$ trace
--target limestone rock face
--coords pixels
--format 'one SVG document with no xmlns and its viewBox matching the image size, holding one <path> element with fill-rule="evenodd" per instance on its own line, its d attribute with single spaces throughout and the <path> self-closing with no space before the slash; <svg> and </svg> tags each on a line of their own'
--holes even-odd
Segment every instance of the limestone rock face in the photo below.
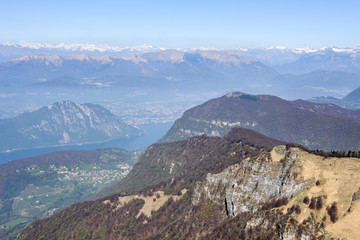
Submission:
<svg viewBox="0 0 360 240">
<path fill-rule="evenodd" d="M 220 173 L 216 174 L 207 174 L 205 182 L 199 182 L 196 187 L 193 199 L 193 204 L 198 204 L 202 198 L 207 198 L 213 201 L 225 204 L 227 215 L 231 216 L 235 216 L 239 213 L 244 212 L 253 211 L 262 204 L 272 199 L 277 198 L 277 199 L 284 198 L 288 199 L 295 195 L 307 183 L 302 178 L 298 177 L 300 170 L 300 166 L 298 160 L 300 154 L 294 149 L 290 151 L 285 151 L 284 158 L 280 161 L 273 161 L 269 153 L 265 153 L 253 159 L 247 159 L 238 164 L 230 166 Z"/>
</svg>

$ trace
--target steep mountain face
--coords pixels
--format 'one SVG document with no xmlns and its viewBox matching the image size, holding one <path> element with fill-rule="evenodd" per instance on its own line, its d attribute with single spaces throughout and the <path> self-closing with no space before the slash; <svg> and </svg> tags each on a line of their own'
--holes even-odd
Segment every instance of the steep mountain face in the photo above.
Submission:
<svg viewBox="0 0 360 240">
<path fill-rule="evenodd" d="M 288 101 L 272 96 L 263 95 L 255 96 L 237 92 L 228 94 L 220 98 L 214 99 L 191 109 L 185 112 L 181 118 L 177 120 L 169 131 L 159 142 L 166 142 L 180 140 L 197 135 L 206 134 L 212 136 L 223 136 L 233 127 L 243 127 L 252 129 L 267 136 L 286 141 L 299 143 L 313 149 L 336 150 L 358 150 L 360 146 L 358 140 L 360 136 L 360 112 L 343 109 L 331 104 L 316 104 L 300 100 L 294 101 Z"/>
<path fill-rule="evenodd" d="M 290 146 L 247 129 L 235 128 L 222 138 L 202 136 L 172 143 L 155 144 L 147 149 L 129 175 L 112 189 L 120 193 L 96 200 L 76 204 L 46 219 L 34 222 L 21 233 L 18 239 L 47 239 L 51 238 L 70 239 L 248 239 L 319 239 L 333 237 L 343 237 L 354 240 L 360 231 L 356 226 L 360 210 L 359 200 L 360 160 L 352 158 L 328 158 L 312 154 L 302 147 Z"/>
<path fill-rule="evenodd" d="M 126 124 L 102 106 L 93 104 L 80 104 L 69 101 L 62 101 L 42 108 L 34 112 L 24 113 L 12 118 L 0 120 L 1 142 L 0 148 L 2 151 L 23 148 L 27 148 L 44 146 L 73 144 L 103 141 L 119 138 L 126 138 L 139 135 L 141 131 Z"/>
<path fill-rule="evenodd" d="M 104 187 L 123 178 L 129 172 L 139 156 L 139 152 L 129 152 L 118 149 L 105 149 L 101 150 L 61 151 L 24 159 L 20 159 L 1 165 L 0 172 L 0 239 L 15 238 L 20 229 L 27 225 L 36 219 L 47 217 L 74 203 L 85 199 L 96 193 Z"/>
</svg>

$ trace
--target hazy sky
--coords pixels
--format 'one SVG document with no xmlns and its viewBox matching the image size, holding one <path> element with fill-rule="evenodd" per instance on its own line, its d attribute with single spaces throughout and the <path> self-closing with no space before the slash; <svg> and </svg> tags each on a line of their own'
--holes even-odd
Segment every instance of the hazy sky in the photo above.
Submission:
<svg viewBox="0 0 360 240">
<path fill-rule="evenodd" d="M 290 47 L 309 47 L 316 48 L 326 46 L 351 47 L 360 46 L 360 33 L 359 29 L 360 19 L 360 1 L 354 0 L 285 0 L 281 1 L 271 0 L 262 0 L 232 1 L 220 0 L 216 1 L 188 0 L 175 1 L 171 0 L 162 1 L 152 0 L 130 0 L 126 1 L 116 0 L 70 0 L 48 0 L 44 1 L 30 0 L 0 0 L 0 42 L 9 41 L 22 41 L 46 43 L 85 43 L 106 44 L 120 46 L 132 46 L 142 44 L 171 48 L 202 47 L 211 47 L 222 48 L 283 46 Z"/>
</svg>

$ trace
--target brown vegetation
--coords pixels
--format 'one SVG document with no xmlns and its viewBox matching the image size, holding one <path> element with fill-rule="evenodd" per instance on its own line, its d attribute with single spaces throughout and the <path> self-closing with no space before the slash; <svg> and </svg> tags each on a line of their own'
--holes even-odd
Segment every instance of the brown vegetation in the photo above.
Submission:
<svg viewBox="0 0 360 240">
<path fill-rule="evenodd" d="M 303 203 L 307 205 L 308 203 L 309 205 L 309 197 L 307 196 L 305 196 L 303 200 Z"/>
<path fill-rule="evenodd" d="M 285 197 L 281 197 L 283 198 L 278 198 L 272 199 L 272 200 L 267 202 L 264 204 L 263 204 L 261 209 L 264 210 L 275 208 L 285 205 L 288 203 L 288 199 Z"/>
<path fill-rule="evenodd" d="M 328 207 L 327 206 L 327 211 L 330 217 L 330 219 L 334 224 L 338 219 L 338 212 L 337 203 L 335 202 L 334 201 L 330 208 Z"/>
</svg>

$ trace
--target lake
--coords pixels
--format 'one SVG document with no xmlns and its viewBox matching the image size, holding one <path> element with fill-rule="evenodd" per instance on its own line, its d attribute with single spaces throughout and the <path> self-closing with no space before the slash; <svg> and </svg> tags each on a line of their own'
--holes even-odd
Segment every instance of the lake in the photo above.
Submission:
<svg viewBox="0 0 360 240">
<path fill-rule="evenodd" d="M 30 157 L 47 153 L 55 151 L 68 150 L 82 150 L 93 149 L 108 148 L 113 147 L 131 151 L 139 150 L 145 148 L 159 140 L 159 139 L 166 134 L 173 124 L 173 122 L 169 122 L 165 123 L 147 124 L 137 126 L 147 133 L 143 135 L 135 138 L 129 139 L 121 139 L 100 143 L 91 144 L 75 145 L 64 146 L 50 147 L 36 148 L 20 150 L 7 153 L 0 153 L 0 164 L 2 164 L 12 160 Z"/>
</svg>

